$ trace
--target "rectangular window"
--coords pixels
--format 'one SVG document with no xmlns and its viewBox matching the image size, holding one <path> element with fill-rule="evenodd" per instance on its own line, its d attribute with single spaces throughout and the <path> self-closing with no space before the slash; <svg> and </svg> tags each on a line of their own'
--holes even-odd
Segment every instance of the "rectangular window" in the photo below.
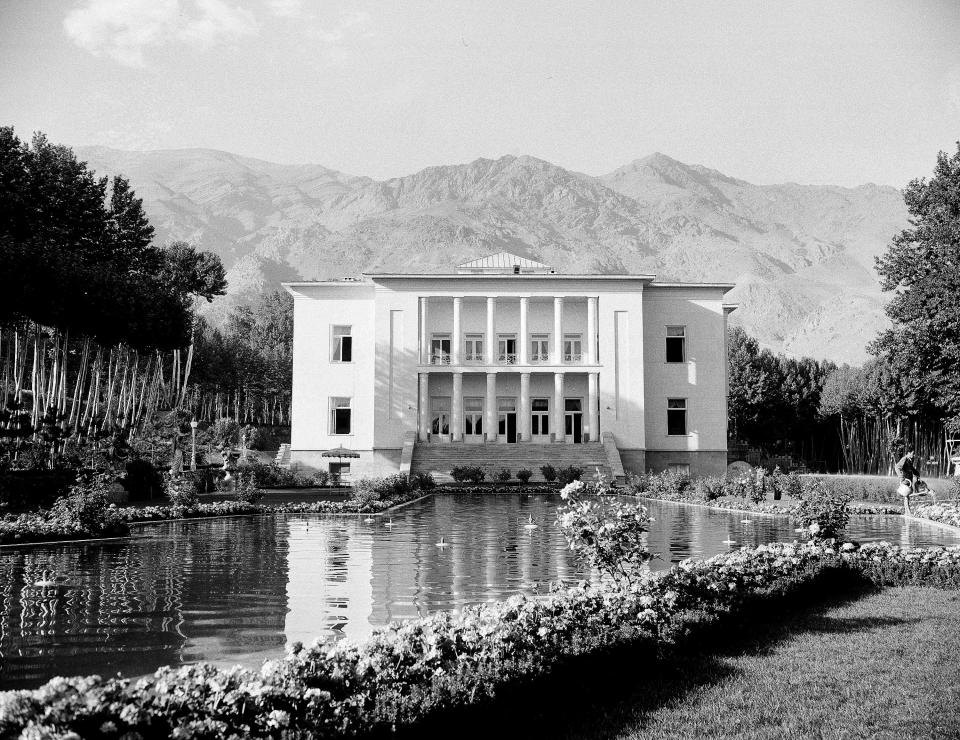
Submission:
<svg viewBox="0 0 960 740">
<path fill-rule="evenodd" d="M 449 334 L 434 334 L 431 339 L 430 363 L 435 365 L 446 364 L 450 364 L 451 358 L 451 340 Z"/>
<path fill-rule="evenodd" d="M 346 435 L 351 433 L 351 398 L 347 397 L 330 397 L 330 434 L 337 435 Z"/>
<path fill-rule="evenodd" d="M 667 406 L 667 434 L 673 436 L 683 436 L 687 434 L 687 414 L 686 399 L 668 399 Z"/>
<path fill-rule="evenodd" d="M 439 435 L 444 435 L 449 434 L 450 409 L 451 401 L 451 397 L 433 397 L 431 400 L 431 433 Z"/>
<path fill-rule="evenodd" d="M 531 400 L 531 409 L 532 413 L 531 422 L 531 431 L 532 435 L 549 435 L 549 398 L 535 398 Z"/>
<path fill-rule="evenodd" d="M 331 362 L 352 362 L 352 326 L 346 326 L 338 325 L 332 327 L 331 354 Z"/>
<path fill-rule="evenodd" d="M 534 335 L 531 337 L 530 358 L 530 363 L 547 363 L 550 361 L 549 352 L 549 335 Z"/>
<path fill-rule="evenodd" d="M 464 361 L 468 363 L 480 363 L 484 361 L 483 335 L 472 335 L 468 334 L 465 338 L 465 352 Z"/>
<path fill-rule="evenodd" d="M 666 363 L 681 363 L 685 362 L 685 326 L 666 326 Z"/>
<path fill-rule="evenodd" d="M 668 470 L 673 473 L 689 476 L 690 474 L 690 463 L 668 463 Z"/>
<path fill-rule="evenodd" d="M 563 345 L 564 363 L 578 363 L 582 362 L 582 338 L 580 334 L 568 334 L 564 336 Z"/>
<path fill-rule="evenodd" d="M 484 398 L 464 398 L 463 402 L 464 408 L 464 435 L 475 436 L 482 435 L 483 431 L 483 418 Z"/>
<path fill-rule="evenodd" d="M 514 335 L 498 335 L 498 362 L 501 364 L 517 364 L 517 356 L 516 339 Z"/>
</svg>

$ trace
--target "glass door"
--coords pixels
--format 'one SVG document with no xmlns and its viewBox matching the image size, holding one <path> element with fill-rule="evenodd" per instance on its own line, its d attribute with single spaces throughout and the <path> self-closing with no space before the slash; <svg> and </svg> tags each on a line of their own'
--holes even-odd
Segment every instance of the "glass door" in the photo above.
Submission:
<svg viewBox="0 0 960 740">
<path fill-rule="evenodd" d="M 483 422 L 484 398 L 464 398 L 464 433 L 465 437 L 474 438 L 480 438 L 483 434 Z"/>
<path fill-rule="evenodd" d="M 565 398 L 564 414 L 565 434 L 567 439 L 577 444 L 582 443 L 583 439 L 582 435 L 583 429 L 583 402 L 581 398 Z"/>
<path fill-rule="evenodd" d="M 550 432 L 550 419 L 549 398 L 533 398 L 531 401 L 531 433 L 533 437 L 542 436 L 547 436 Z"/>
<path fill-rule="evenodd" d="M 448 435 L 450 432 L 449 426 L 450 414 L 450 405 L 451 401 L 450 397 L 433 397 L 431 400 L 431 432 L 435 435 Z"/>
<path fill-rule="evenodd" d="M 517 423 L 516 402 L 516 398 L 498 398 L 498 433 L 502 439 L 509 443 L 513 443 L 517 442 Z"/>
</svg>

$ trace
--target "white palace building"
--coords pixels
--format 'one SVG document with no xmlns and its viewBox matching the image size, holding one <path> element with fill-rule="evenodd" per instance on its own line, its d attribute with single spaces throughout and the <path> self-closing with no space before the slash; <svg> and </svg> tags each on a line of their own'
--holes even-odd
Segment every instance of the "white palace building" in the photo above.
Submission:
<svg viewBox="0 0 960 740">
<path fill-rule="evenodd" d="M 659 283 L 650 275 L 566 275 L 532 260 L 504 253 L 464 263 L 452 274 L 367 273 L 362 279 L 284 284 L 294 299 L 292 435 L 288 460 L 296 468 L 340 470 L 351 477 L 427 470 L 443 476 L 455 465 L 474 464 L 493 470 L 529 468 L 538 479 L 540 464 L 594 466 L 609 475 L 676 468 L 696 474 L 721 473 L 727 466 L 727 414 L 726 324 L 732 306 L 723 300 L 732 285 Z M 321 454 L 339 446 L 358 452 L 360 458 L 341 461 Z"/>
</svg>

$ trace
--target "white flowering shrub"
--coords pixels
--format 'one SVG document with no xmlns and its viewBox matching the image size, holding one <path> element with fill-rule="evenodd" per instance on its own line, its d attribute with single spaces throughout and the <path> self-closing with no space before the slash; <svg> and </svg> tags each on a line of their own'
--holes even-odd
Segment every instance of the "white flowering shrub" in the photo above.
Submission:
<svg viewBox="0 0 960 740">
<path fill-rule="evenodd" d="M 578 480 L 568 483 L 561 491 L 562 506 L 558 507 L 556 523 L 574 553 L 600 572 L 612 578 L 616 583 L 629 585 L 642 575 L 643 567 L 653 556 L 648 550 L 645 537 L 650 519 L 644 506 L 613 494 L 603 478 L 599 477 L 596 482 L 588 483 Z"/>
</svg>

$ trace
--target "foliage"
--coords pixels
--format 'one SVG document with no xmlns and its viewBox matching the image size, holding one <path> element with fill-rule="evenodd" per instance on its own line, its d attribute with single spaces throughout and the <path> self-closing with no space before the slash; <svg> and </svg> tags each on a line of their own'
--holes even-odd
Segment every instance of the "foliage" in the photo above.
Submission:
<svg viewBox="0 0 960 740">
<path fill-rule="evenodd" d="M 423 479 L 409 479 L 402 472 L 388 476 L 375 478 L 362 478 L 356 483 L 353 495 L 354 499 L 361 507 L 368 506 L 383 499 L 398 499 L 406 497 L 417 490 Z M 432 476 L 428 478 L 427 485 L 433 482 Z"/>
<path fill-rule="evenodd" d="M 533 474 L 531 470 L 525 469 L 521 469 L 516 472 L 516 477 L 523 485 L 527 485 L 529 481 Z"/>
<path fill-rule="evenodd" d="M 486 471 L 478 466 L 455 466 L 451 471 L 451 477 L 457 482 L 471 482 L 475 484 L 481 483 L 486 477 Z"/>
<path fill-rule="evenodd" d="M 806 535 L 815 540 L 831 540 L 841 536 L 849 520 L 850 495 L 828 490 L 818 481 L 814 481 L 804 493 L 797 512 L 797 517 L 806 531 Z"/>
<path fill-rule="evenodd" d="M 153 231 L 137 198 L 123 177 L 98 178 L 68 148 L 50 143 L 42 134 L 35 134 L 29 146 L 18 139 L 11 127 L 0 127 L 0 261 L 5 267 L 0 273 L 0 324 L 26 320 L 92 339 L 105 346 L 123 343 L 137 349 L 172 349 L 188 345 L 192 319 L 191 302 L 196 284 L 180 275 L 174 255 L 151 244 Z M 224 272 L 216 256 L 205 255 L 210 270 Z M 214 294 L 222 294 L 224 289 L 214 287 Z"/>
<path fill-rule="evenodd" d="M 255 503 L 263 498 L 264 492 L 257 486 L 255 475 L 250 471 L 240 469 L 237 476 L 235 492 L 237 500 L 246 503 Z"/>
<path fill-rule="evenodd" d="M 912 514 L 914 516 L 949 525 L 960 528 L 960 504 L 953 502 L 944 502 L 933 504 L 923 504 L 911 507 Z"/>
<path fill-rule="evenodd" d="M 553 482 L 557 480 L 557 473 L 556 468 L 552 465 L 548 464 L 540 467 L 541 474 L 546 482 Z"/>
<path fill-rule="evenodd" d="M 143 459 L 135 458 L 126 463 L 123 483 L 130 495 L 130 500 L 150 499 L 163 493 L 164 485 L 163 477 L 151 463 Z"/>
<path fill-rule="evenodd" d="M 909 403 L 915 411 L 928 410 L 947 418 L 960 417 L 960 375 L 955 371 L 960 357 L 960 147 L 959 143 L 954 156 L 939 152 L 932 179 L 914 179 L 903 192 L 910 218 L 910 226 L 894 237 L 885 254 L 877 259 L 876 265 L 884 290 L 894 292 L 885 309 L 894 326 L 882 334 L 872 349 L 889 362 L 909 393 Z"/>
<path fill-rule="evenodd" d="M 569 482 L 560 493 L 564 503 L 557 510 L 557 524 L 566 539 L 571 550 L 597 570 L 613 579 L 616 583 L 628 586 L 641 577 L 643 565 L 653 557 L 645 545 L 645 534 L 650 520 L 644 507 L 615 496 L 601 477 L 597 482 L 587 483 L 577 480 Z"/>
<path fill-rule="evenodd" d="M 195 483 L 191 478 L 185 475 L 173 476 L 169 474 L 165 474 L 166 491 L 168 499 L 173 506 L 185 507 L 188 508 L 195 506 L 199 501 Z"/>
<path fill-rule="evenodd" d="M 715 621 L 753 606 L 761 609 L 772 599 L 781 598 L 844 563 L 834 552 L 817 546 L 776 544 L 720 555 L 705 561 L 686 561 L 659 576 L 646 575 L 627 589 L 614 584 L 582 585 L 533 598 L 517 596 L 503 602 L 464 608 L 460 613 L 444 612 L 378 629 L 368 639 L 304 648 L 297 643 L 285 659 L 269 662 L 259 671 L 201 665 L 161 669 L 145 679 L 57 678 L 37 690 L 7 693 L 0 715 L 0 735 L 14 736 L 27 727 L 37 736 L 64 736 L 70 731 L 82 736 L 251 736 L 292 737 L 384 734 L 407 728 L 432 715 L 487 701 L 505 689 L 544 675 L 579 656 L 617 653 L 626 647 L 662 647 L 684 636 L 690 624 Z"/>
<path fill-rule="evenodd" d="M 224 417 L 216 420 L 210 429 L 210 433 L 213 443 L 220 449 L 229 449 L 236 448 L 240 442 L 241 429 L 239 424 L 234 418 Z"/>
<path fill-rule="evenodd" d="M 282 467 L 274 463 L 250 462 L 241 467 L 253 475 L 256 485 L 261 488 L 304 488 L 318 486 L 322 487 L 329 483 L 329 472 L 320 470 L 312 475 L 306 475 L 295 470 Z"/>
<path fill-rule="evenodd" d="M 432 491 L 438 486 L 433 476 L 430 472 L 418 472 L 413 475 L 411 481 L 412 479 L 413 488 L 423 491 Z"/>
<path fill-rule="evenodd" d="M 49 510 L 36 513 L 22 514 L 16 517 L 9 516 L 0 521 L 0 544 L 23 542 L 120 536 L 128 533 L 128 527 L 119 511 L 107 498 L 108 476 L 101 474 L 84 474 L 79 477 L 76 484 L 71 487 L 67 495 L 59 498 Z"/>
<path fill-rule="evenodd" d="M 556 478 L 559 483 L 564 486 L 574 481 L 580 480 L 584 472 L 582 468 L 572 465 L 567 467 L 558 469 L 556 472 Z"/>
<path fill-rule="evenodd" d="M 504 468 L 500 469 L 495 475 L 493 479 L 501 483 L 505 483 L 511 480 L 513 476 L 509 469 Z"/>
</svg>

